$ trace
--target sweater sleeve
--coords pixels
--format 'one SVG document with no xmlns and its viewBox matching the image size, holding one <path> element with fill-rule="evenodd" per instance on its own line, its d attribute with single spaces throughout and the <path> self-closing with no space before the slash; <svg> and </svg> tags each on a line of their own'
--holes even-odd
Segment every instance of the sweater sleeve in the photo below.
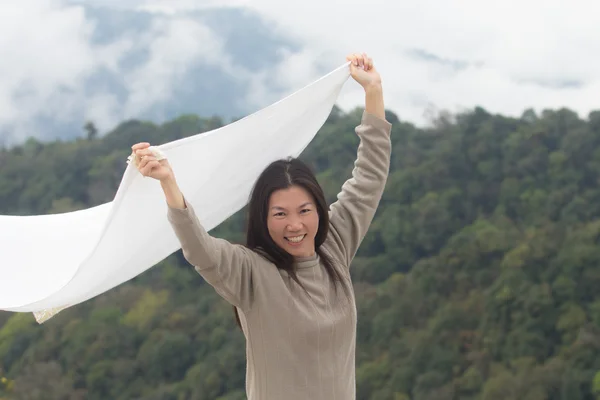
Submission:
<svg viewBox="0 0 600 400">
<path fill-rule="evenodd" d="M 186 209 L 168 207 L 168 218 L 174 231 L 180 242 L 184 257 L 195 269 L 217 292 L 221 296 L 231 304 L 239 308 L 243 311 L 248 311 L 251 306 L 253 294 L 253 270 L 252 265 L 256 257 L 252 251 L 243 246 L 234 244 L 222 239 L 210 236 L 200 222 L 191 204 L 186 201 Z"/>
<path fill-rule="evenodd" d="M 363 112 L 361 123 L 355 130 L 360 139 L 356 159 L 352 173 L 352 177 L 344 183 L 335 203 L 330 206 L 330 238 L 346 265 L 349 266 L 368 230 L 377 209 L 385 187 L 389 171 L 391 152 L 391 124 L 387 121 L 369 113 Z"/>
</svg>

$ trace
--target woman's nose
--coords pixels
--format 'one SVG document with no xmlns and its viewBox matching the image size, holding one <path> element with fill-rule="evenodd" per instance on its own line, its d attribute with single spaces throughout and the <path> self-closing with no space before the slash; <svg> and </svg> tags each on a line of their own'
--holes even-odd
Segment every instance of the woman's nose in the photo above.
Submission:
<svg viewBox="0 0 600 400">
<path fill-rule="evenodd" d="M 299 218 L 293 218 L 289 220 L 287 229 L 290 231 L 297 231 L 301 229 L 302 229 L 302 224 Z"/>
</svg>

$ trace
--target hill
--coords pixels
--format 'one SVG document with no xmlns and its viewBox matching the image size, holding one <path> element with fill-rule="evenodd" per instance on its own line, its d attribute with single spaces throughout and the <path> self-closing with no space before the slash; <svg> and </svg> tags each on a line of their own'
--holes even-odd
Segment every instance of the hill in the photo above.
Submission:
<svg viewBox="0 0 600 400">
<path fill-rule="evenodd" d="M 441 115 L 429 129 L 417 129 L 388 111 L 388 118 L 393 124 L 393 157 L 389 181 L 380 209 L 352 267 L 358 304 L 357 399 L 388 400 L 591 400 L 600 398 L 600 180 L 600 112 L 593 112 L 584 120 L 568 109 L 525 112 L 521 118 L 509 118 L 478 108 L 457 116 Z M 245 359 L 242 333 L 236 328 L 230 308 L 177 253 L 143 275 L 95 299 L 65 311 L 40 327 L 30 314 L 0 313 L 0 399 L 141 399 L 148 400 L 209 399 L 232 400 L 244 398 Z M 142 140 L 160 143 L 214 128 L 223 122 L 186 115 L 161 125 L 140 121 L 125 122 L 104 137 L 43 144 L 34 140 L 0 153 L 0 213 L 23 214 L 58 212 L 91 206 L 111 199 L 118 184 L 131 143 Z M 358 140 L 352 129 L 359 123 L 361 109 L 345 114 L 336 109 L 302 157 L 314 167 L 330 201 L 334 199 L 343 182 L 350 174 Z M 243 241 L 243 210 L 212 233 L 236 241 Z"/>
</svg>

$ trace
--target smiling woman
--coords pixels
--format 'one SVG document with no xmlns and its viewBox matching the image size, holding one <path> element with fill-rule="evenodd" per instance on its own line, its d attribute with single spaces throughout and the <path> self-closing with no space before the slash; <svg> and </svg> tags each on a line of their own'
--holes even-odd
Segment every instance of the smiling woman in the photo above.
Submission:
<svg viewBox="0 0 600 400">
<path fill-rule="evenodd" d="M 142 174 L 159 180 L 168 205 L 168 218 L 179 241 L 185 257 L 214 289 L 234 307 L 247 344 L 247 364 L 246 387 L 249 400 L 291 399 L 339 399 L 350 400 L 356 397 L 355 380 L 356 309 L 349 269 L 351 262 L 373 219 L 387 180 L 391 151 L 391 126 L 385 117 L 381 80 L 369 57 L 356 54 L 348 57 L 351 75 L 365 90 L 365 109 L 360 126 L 356 128 L 360 143 L 352 177 L 345 182 L 336 202 L 328 208 L 323 191 L 311 170 L 302 162 L 294 158 L 272 162 L 259 176 L 250 195 L 246 246 L 236 245 L 209 235 L 180 189 L 167 159 L 158 160 L 147 142 L 133 145 L 137 168 Z"/>
<path fill-rule="evenodd" d="M 344 277 L 335 267 L 331 258 L 321 247 L 328 236 L 330 220 L 324 193 L 315 176 L 308 166 L 298 159 L 292 159 L 275 161 L 264 170 L 255 183 L 249 203 L 247 234 L 247 244 L 248 248 L 261 252 L 281 271 L 285 271 L 290 278 L 306 290 L 296 271 L 297 261 L 310 260 L 314 255 L 318 257 L 329 280 L 336 285 L 345 282 Z M 241 326 L 238 310 L 234 307 L 237 323 Z M 348 284 L 343 284 L 344 290 L 348 295 Z"/>
<path fill-rule="evenodd" d="M 270 247 L 275 246 L 294 257 L 308 257 L 315 254 L 315 242 L 321 245 L 326 235 L 328 222 L 326 214 L 326 203 L 322 189 L 307 166 L 297 159 L 277 161 L 266 168 L 257 181 L 249 203 L 250 208 L 247 234 L 249 247 L 254 248 L 261 246 Z"/>
<path fill-rule="evenodd" d="M 316 207 L 314 199 L 317 195 L 323 196 L 323 193 L 311 194 L 301 186 L 289 186 L 291 187 L 281 189 L 273 193 L 270 197 L 270 204 L 267 222 L 270 235 L 276 244 L 295 257 L 308 257 L 315 253 L 315 239 L 319 223 L 319 213 L 316 212 Z M 288 185 L 294 185 L 292 180 Z"/>
</svg>

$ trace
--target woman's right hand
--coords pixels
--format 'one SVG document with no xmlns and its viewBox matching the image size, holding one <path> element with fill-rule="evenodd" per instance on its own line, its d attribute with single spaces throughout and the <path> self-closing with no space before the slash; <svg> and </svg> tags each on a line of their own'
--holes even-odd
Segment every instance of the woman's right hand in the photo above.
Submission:
<svg viewBox="0 0 600 400">
<path fill-rule="evenodd" d="M 150 144 L 146 142 L 141 142 L 132 146 L 132 150 L 137 159 L 137 167 L 142 175 L 156 179 L 163 182 L 173 179 L 174 175 L 170 165 L 167 159 L 159 160 L 156 159 L 151 150 L 149 150 Z"/>
</svg>

